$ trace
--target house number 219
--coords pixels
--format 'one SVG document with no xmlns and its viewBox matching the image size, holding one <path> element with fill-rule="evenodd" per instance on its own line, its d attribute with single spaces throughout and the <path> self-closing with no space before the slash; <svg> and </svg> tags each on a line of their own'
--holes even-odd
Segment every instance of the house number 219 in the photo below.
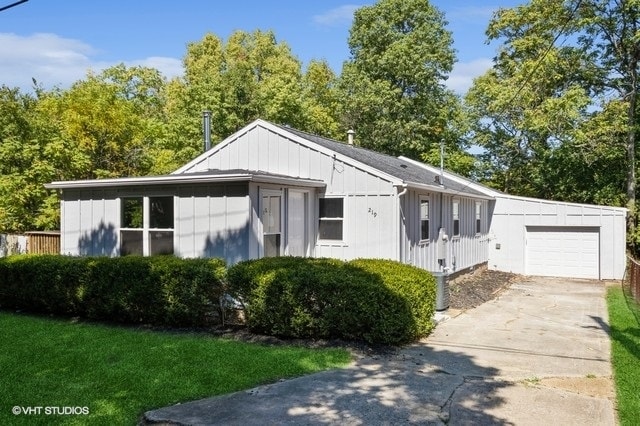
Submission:
<svg viewBox="0 0 640 426">
<path fill-rule="evenodd" d="M 377 217 L 377 212 L 376 212 L 371 208 L 369 208 L 368 211 L 368 213 L 372 215 L 374 218 Z"/>
</svg>

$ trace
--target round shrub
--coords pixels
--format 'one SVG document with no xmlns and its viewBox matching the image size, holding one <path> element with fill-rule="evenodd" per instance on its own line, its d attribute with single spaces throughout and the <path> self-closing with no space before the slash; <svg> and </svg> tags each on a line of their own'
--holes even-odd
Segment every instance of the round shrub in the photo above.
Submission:
<svg viewBox="0 0 640 426">
<path fill-rule="evenodd" d="M 373 260 L 362 260 L 346 263 L 338 260 L 288 257 L 279 257 L 240 262 L 228 270 L 229 292 L 244 304 L 248 327 L 255 332 L 294 338 L 339 338 L 366 341 L 370 343 L 395 344 L 405 343 L 426 335 L 431 330 L 435 299 L 435 281 L 429 273 L 397 262 Z"/>
</svg>

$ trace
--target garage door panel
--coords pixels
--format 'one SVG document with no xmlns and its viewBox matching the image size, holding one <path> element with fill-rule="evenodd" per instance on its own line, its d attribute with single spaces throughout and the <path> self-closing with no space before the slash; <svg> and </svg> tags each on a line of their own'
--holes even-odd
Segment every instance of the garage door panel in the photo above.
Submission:
<svg viewBox="0 0 640 426">
<path fill-rule="evenodd" d="M 599 279 L 599 227 L 547 227 L 537 226 L 526 228 L 526 274 L 534 275 L 570 277 Z"/>
</svg>

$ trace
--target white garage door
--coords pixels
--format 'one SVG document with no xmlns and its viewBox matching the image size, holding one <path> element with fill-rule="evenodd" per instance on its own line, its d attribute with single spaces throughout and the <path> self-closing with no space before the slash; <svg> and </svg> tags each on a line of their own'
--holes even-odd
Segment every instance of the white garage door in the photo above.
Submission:
<svg viewBox="0 0 640 426">
<path fill-rule="evenodd" d="M 599 229 L 594 227 L 536 227 L 527 227 L 526 238 L 526 274 L 534 275 L 599 279 Z"/>
</svg>

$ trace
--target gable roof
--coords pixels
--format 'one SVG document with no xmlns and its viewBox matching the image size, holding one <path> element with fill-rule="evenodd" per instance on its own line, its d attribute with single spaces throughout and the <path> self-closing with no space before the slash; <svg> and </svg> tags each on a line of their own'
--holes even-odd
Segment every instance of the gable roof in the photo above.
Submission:
<svg viewBox="0 0 640 426">
<path fill-rule="evenodd" d="M 477 187 L 483 186 L 465 178 L 454 179 L 445 179 L 444 185 L 439 185 L 440 175 L 439 170 L 416 161 L 403 157 L 395 157 L 364 148 L 325 138 L 298 130 L 278 125 L 274 125 L 280 129 L 350 158 L 374 168 L 394 177 L 413 187 L 439 192 L 471 196 L 477 198 L 487 198 L 492 199 L 493 195 L 488 188 L 486 192 Z"/>
</svg>

